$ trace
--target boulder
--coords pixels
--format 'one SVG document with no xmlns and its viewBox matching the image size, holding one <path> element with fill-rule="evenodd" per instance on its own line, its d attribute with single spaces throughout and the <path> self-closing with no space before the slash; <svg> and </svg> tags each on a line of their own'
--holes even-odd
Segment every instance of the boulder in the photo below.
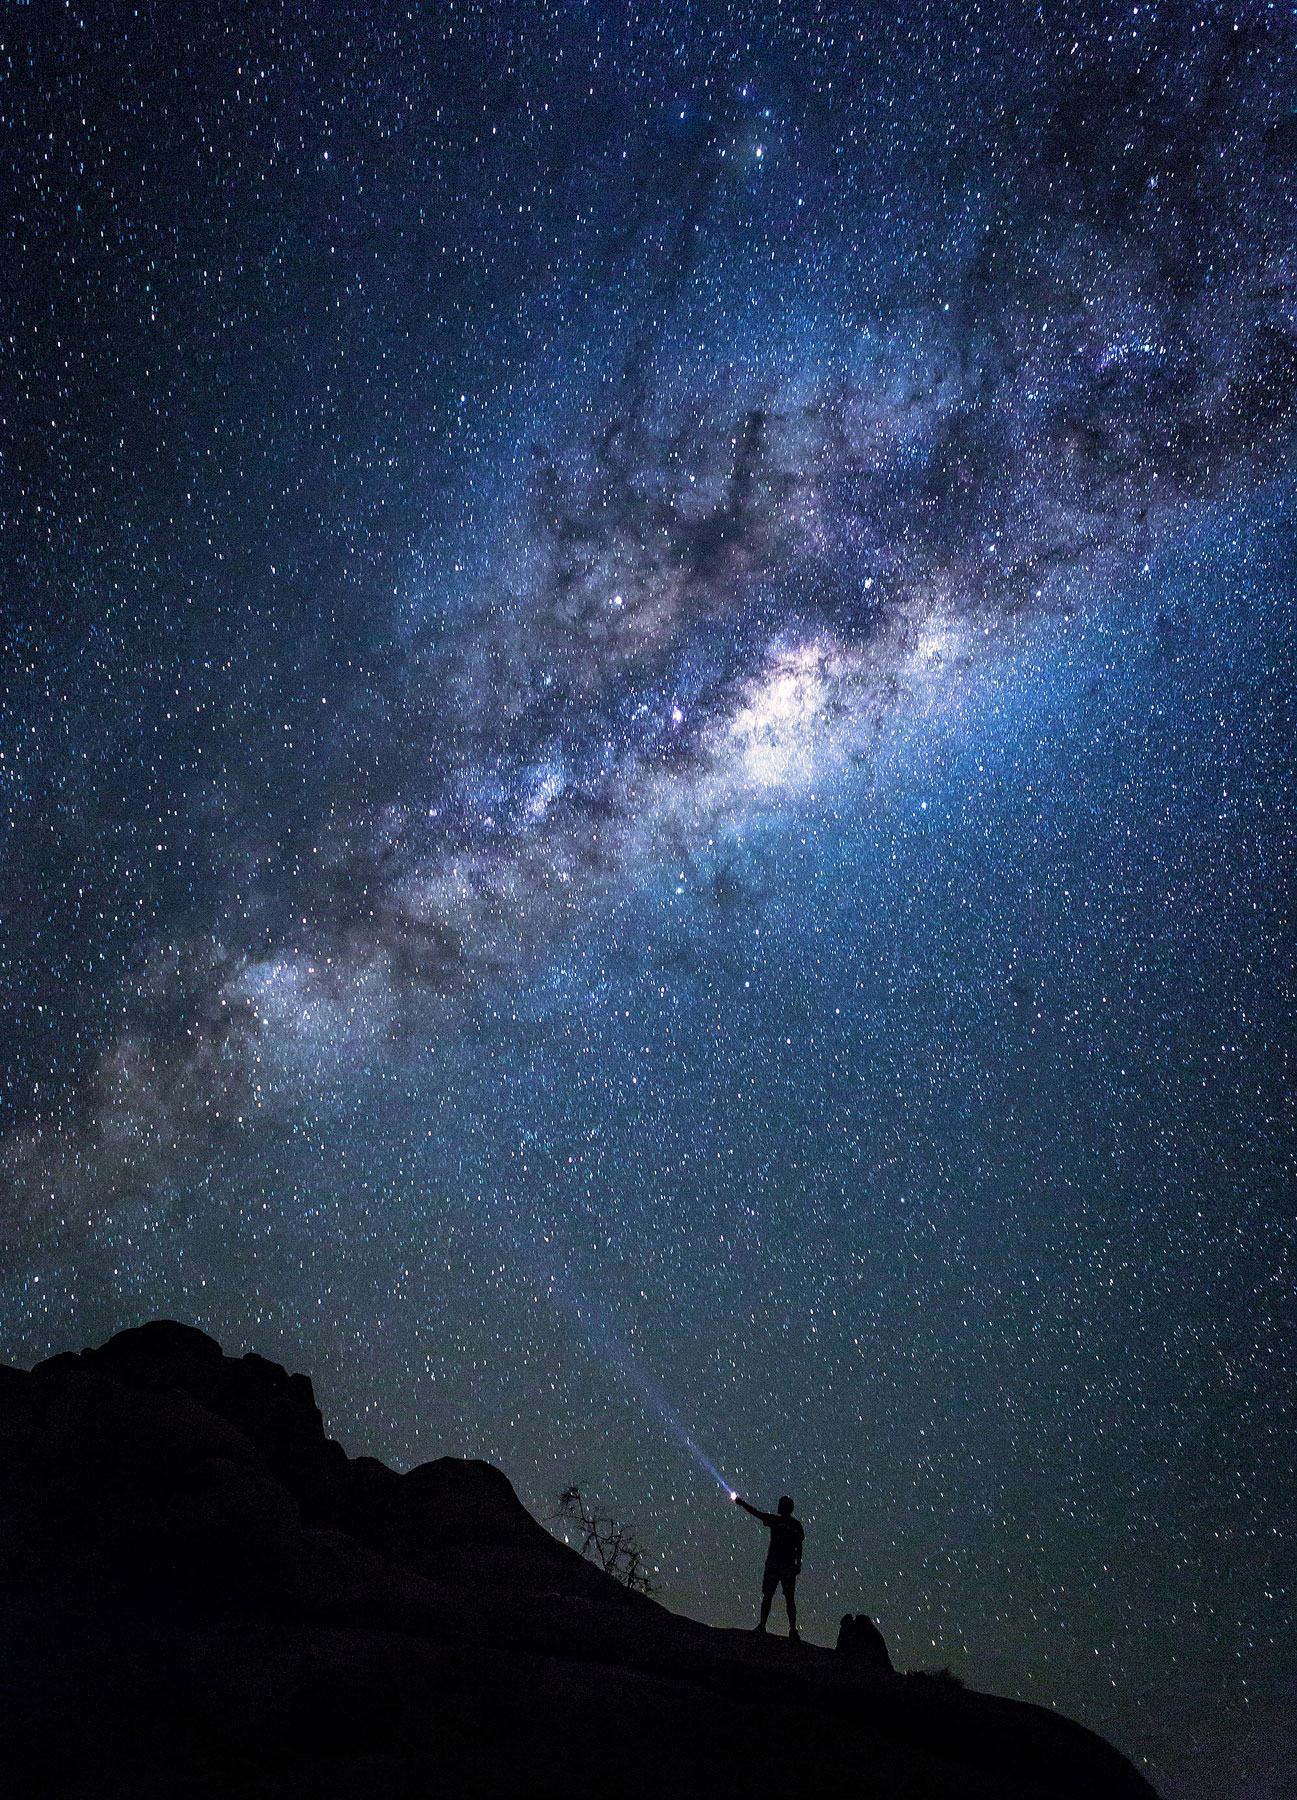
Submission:
<svg viewBox="0 0 1297 1800">
<path fill-rule="evenodd" d="M 387 1557 L 431 1579 L 454 1586 L 503 1587 L 526 1592 L 564 1592 L 597 1598 L 619 1606 L 639 1599 L 549 1533 L 526 1511 L 504 1472 L 485 1462 L 444 1457 L 419 1466 L 396 1481 L 373 1490 L 360 1534 Z"/>
<path fill-rule="evenodd" d="M 174 1321 L 161 1320 L 118 1333 L 100 1348 L 62 1354 L 37 1365 L 32 1374 L 46 1383 L 58 1376 L 60 1388 L 75 1370 L 107 1377 L 126 1389 L 155 1395 L 167 1391 L 183 1394 L 235 1429 L 256 1451 L 268 1469 L 290 1490 L 308 1521 L 335 1524 L 344 1522 L 349 1506 L 348 1459 L 340 1446 L 327 1437 L 309 1378 L 251 1352 L 240 1358 L 226 1357 L 217 1342 L 201 1331 Z"/>
<path fill-rule="evenodd" d="M 869 1616 L 845 1614 L 840 1623 L 836 1644 L 837 1651 L 859 1666 L 872 1669 L 880 1673 L 893 1674 L 893 1667 L 883 1634 Z"/>
</svg>

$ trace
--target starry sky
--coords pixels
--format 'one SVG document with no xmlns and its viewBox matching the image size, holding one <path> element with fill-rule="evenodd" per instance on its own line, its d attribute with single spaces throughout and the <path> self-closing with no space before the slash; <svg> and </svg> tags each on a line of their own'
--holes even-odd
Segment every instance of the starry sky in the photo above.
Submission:
<svg viewBox="0 0 1297 1800">
<path fill-rule="evenodd" d="M 844 1609 L 875 1614 L 898 1660 L 1062 1708 L 1114 1739 L 1174 1800 L 1277 1800 L 1293 1791 L 1293 962 L 1297 339 L 1297 21 L 1281 6 L 861 6 L 835 0 L 171 1 L 138 5 L 12 6 L 0 31 L 0 542 L 4 675 L 0 706 L 0 1354 L 20 1364 L 163 1314 L 310 1371 L 333 1434 L 403 1467 L 445 1452 L 498 1461 L 540 1517 L 571 1481 L 637 1530 L 667 1603 L 722 1625 L 751 1621 L 763 1542 L 707 1470 L 767 1507 L 788 1490 L 807 1528 L 803 1629 L 828 1642 Z"/>
</svg>

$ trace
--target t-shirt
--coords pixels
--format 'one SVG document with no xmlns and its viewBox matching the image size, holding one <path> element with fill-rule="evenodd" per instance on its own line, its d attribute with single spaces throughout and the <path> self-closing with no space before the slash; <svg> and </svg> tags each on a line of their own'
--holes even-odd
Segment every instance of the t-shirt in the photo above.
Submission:
<svg viewBox="0 0 1297 1800">
<path fill-rule="evenodd" d="M 801 1563 L 804 1533 L 802 1525 L 795 1517 L 759 1512 L 757 1516 L 770 1530 L 770 1542 L 766 1561 L 768 1566 L 786 1570 L 797 1569 Z"/>
</svg>

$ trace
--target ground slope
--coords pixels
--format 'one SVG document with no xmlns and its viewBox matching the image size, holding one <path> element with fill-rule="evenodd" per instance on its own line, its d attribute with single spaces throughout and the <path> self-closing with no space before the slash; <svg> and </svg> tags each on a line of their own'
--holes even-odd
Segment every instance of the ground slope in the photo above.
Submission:
<svg viewBox="0 0 1297 1800">
<path fill-rule="evenodd" d="M 870 1672 L 829 1650 L 703 1627 L 617 1585 L 533 1521 L 500 1470 L 447 1457 L 400 1475 L 369 1458 L 353 1459 L 326 1437 L 309 1381 L 257 1356 L 231 1358 L 195 1329 L 161 1320 L 27 1372 L 0 1367 L 0 1776 L 8 1793 L 109 1800 L 397 1796 L 792 1796 L 830 1789 L 890 1800 L 1146 1800 L 1153 1790 L 1110 1745 L 1058 1714 L 930 1677 Z"/>
</svg>

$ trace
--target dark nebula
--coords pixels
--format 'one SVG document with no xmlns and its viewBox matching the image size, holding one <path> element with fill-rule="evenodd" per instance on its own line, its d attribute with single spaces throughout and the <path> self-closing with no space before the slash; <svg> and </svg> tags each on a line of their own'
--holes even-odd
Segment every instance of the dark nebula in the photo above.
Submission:
<svg viewBox="0 0 1297 1800">
<path fill-rule="evenodd" d="M 333 1377 L 331 1426 L 359 1452 L 492 1455 L 538 1509 L 569 1482 L 602 1485 L 660 1548 L 667 1598 L 721 1620 L 744 1616 L 730 1520 L 688 1444 L 754 1490 L 795 1483 L 828 1619 L 868 1609 L 910 1662 L 943 1661 L 1082 1717 L 1139 1757 L 1169 1795 L 1279 1795 L 1291 1779 L 1280 1628 L 1291 1585 L 1291 954 L 1293 654 L 1290 450 L 1297 394 L 1297 44 L 1274 9 L 914 7 L 548 4 L 312 8 L 259 3 L 142 13 L 104 4 L 7 26 L 4 520 L 3 923 L 5 1351 L 21 1361 L 162 1312 Z"/>
</svg>

